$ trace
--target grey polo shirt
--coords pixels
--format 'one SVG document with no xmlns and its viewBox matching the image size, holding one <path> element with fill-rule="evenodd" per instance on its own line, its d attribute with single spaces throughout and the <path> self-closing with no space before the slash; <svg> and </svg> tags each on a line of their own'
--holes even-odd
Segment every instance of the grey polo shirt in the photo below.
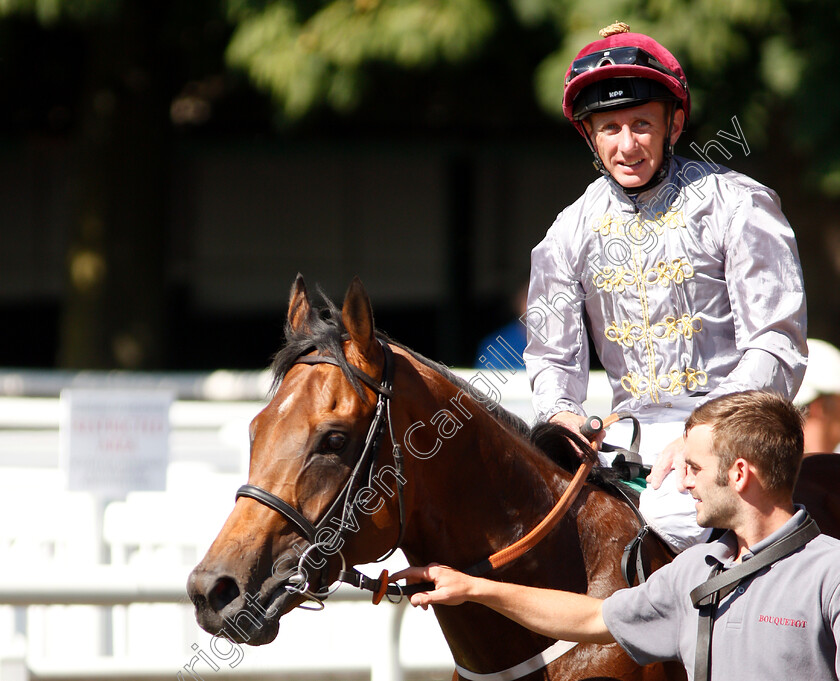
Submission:
<svg viewBox="0 0 840 681">
<path fill-rule="evenodd" d="M 801 679 L 810 681 L 837 680 L 840 675 L 838 644 L 840 640 L 840 541 L 821 534 L 799 550 L 748 578 L 719 604 L 713 633 L 711 680 L 756 679 L 763 681 Z M 659 660 L 680 660 L 692 680 L 695 656 L 698 616 L 689 596 L 691 590 L 708 579 L 712 567 L 717 563 L 726 568 L 732 567 L 737 550 L 734 534 L 728 531 L 719 541 L 689 548 L 651 576 L 645 584 L 613 593 L 603 604 L 603 616 L 610 633 L 638 664 L 646 664 Z M 800 507 L 794 517 L 775 533 L 750 548 L 755 553 L 792 531 L 806 520 L 804 510 Z"/>
</svg>

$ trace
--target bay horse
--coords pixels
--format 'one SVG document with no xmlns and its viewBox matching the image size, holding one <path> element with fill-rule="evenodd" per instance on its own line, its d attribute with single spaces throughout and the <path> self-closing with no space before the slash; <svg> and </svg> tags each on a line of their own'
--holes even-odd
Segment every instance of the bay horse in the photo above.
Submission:
<svg viewBox="0 0 840 681">
<path fill-rule="evenodd" d="M 250 424 L 251 453 L 248 483 L 237 492 L 237 503 L 208 552 L 189 577 L 188 590 L 200 626 L 210 633 L 253 645 L 269 644 L 278 634 L 280 617 L 308 600 L 322 601 L 330 583 L 353 576 L 348 566 L 368 563 L 400 547 L 412 566 L 437 562 L 466 570 L 522 538 L 546 516 L 574 478 L 558 461 L 564 457 L 576 460 L 586 444 L 567 431 L 551 431 L 558 456 L 553 459 L 532 441 L 526 424 L 444 367 L 376 333 L 369 297 L 358 278 L 350 284 L 340 311 L 328 301 L 324 310 L 313 307 L 300 274 L 291 290 L 284 346 L 273 361 L 275 380 L 271 400 Z M 636 535 L 640 525 L 631 506 L 603 486 L 586 483 L 558 524 L 526 554 L 488 573 L 489 578 L 583 593 L 602 598 L 625 585 L 619 566 L 625 545 Z M 540 655 L 555 643 L 477 604 L 433 608 L 456 663 L 455 679 L 507 670 Z M 654 681 L 686 678 L 678 662 L 638 667 L 618 645 L 579 644 L 520 678 L 553 680 L 614 679 Z M 646 553 L 652 570 L 671 558 L 661 542 L 649 541 Z M 376 585 L 381 599 L 387 579 Z"/>
</svg>

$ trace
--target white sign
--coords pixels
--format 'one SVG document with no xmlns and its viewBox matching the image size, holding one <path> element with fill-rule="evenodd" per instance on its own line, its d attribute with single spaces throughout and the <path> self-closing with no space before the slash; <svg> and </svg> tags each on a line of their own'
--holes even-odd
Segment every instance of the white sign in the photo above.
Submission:
<svg viewBox="0 0 840 681">
<path fill-rule="evenodd" d="M 123 498 L 129 491 L 138 490 L 151 491 L 165 489 L 167 468 L 169 457 L 169 411 L 174 397 L 169 391 L 68 389 L 61 392 L 61 459 L 70 490 L 93 492 L 109 499 Z"/>
</svg>

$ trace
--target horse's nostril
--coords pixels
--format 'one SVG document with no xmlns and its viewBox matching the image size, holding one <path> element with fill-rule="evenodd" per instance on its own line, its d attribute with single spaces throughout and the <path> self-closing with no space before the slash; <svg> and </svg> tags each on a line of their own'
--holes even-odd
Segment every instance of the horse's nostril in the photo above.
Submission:
<svg viewBox="0 0 840 681">
<path fill-rule="evenodd" d="M 240 595 L 240 591 L 234 580 L 228 577 L 220 577 L 208 593 L 208 604 L 215 612 L 219 612 L 234 600 Z"/>
</svg>

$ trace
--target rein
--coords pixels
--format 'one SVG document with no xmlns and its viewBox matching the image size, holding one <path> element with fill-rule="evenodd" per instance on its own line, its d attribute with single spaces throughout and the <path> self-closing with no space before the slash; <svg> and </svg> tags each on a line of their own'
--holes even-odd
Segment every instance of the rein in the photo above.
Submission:
<svg viewBox="0 0 840 681">
<path fill-rule="evenodd" d="M 595 457 L 586 457 L 581 464 L 564 492 L 542 521 L 524 536 L 509 546 L 494 553 L 487 558 L 464 570 L 465 575 L 480 576 L 514 561 L 537 545 L 562 519 L 578 495 L 595 463 Z M 423 582 L 405 586 L 387 584 L 387 570 L 377 579 L 372 579 L 355 570 L 353 575 L 343 570 L 338 578 L 359 588 L 374 592 L 373 604 L 379 604 L 383 595 L 394 596 L 409 595 L 435 588 L 432 582 Z M 597 446 L 594 438 L 602 429 L 618 421 L 621 415 L 613 414 L 603 420 L 597 417 L 589 417 L 583 428 L 594 450 Z"/>
<path fill-rule="evenodd" d="M 494 553 L 485 560 L 469 569 L 466 573 L 477 576 L 506 565 L 530 550 L 544 538 L 563 517 L 577 497 L 596 461 L 595 457 L 586 456 L 582 462 L 566 489 L 554 506 L 537 526 L 520 539 L 509 546 Z M 582 429 L 593 449 L 597 449 L 595 438 L 600 431 L 616 422 L 620 416 L 613 414 L 604 419 L 593 417 L 588 418 Z"/>
</svg>

